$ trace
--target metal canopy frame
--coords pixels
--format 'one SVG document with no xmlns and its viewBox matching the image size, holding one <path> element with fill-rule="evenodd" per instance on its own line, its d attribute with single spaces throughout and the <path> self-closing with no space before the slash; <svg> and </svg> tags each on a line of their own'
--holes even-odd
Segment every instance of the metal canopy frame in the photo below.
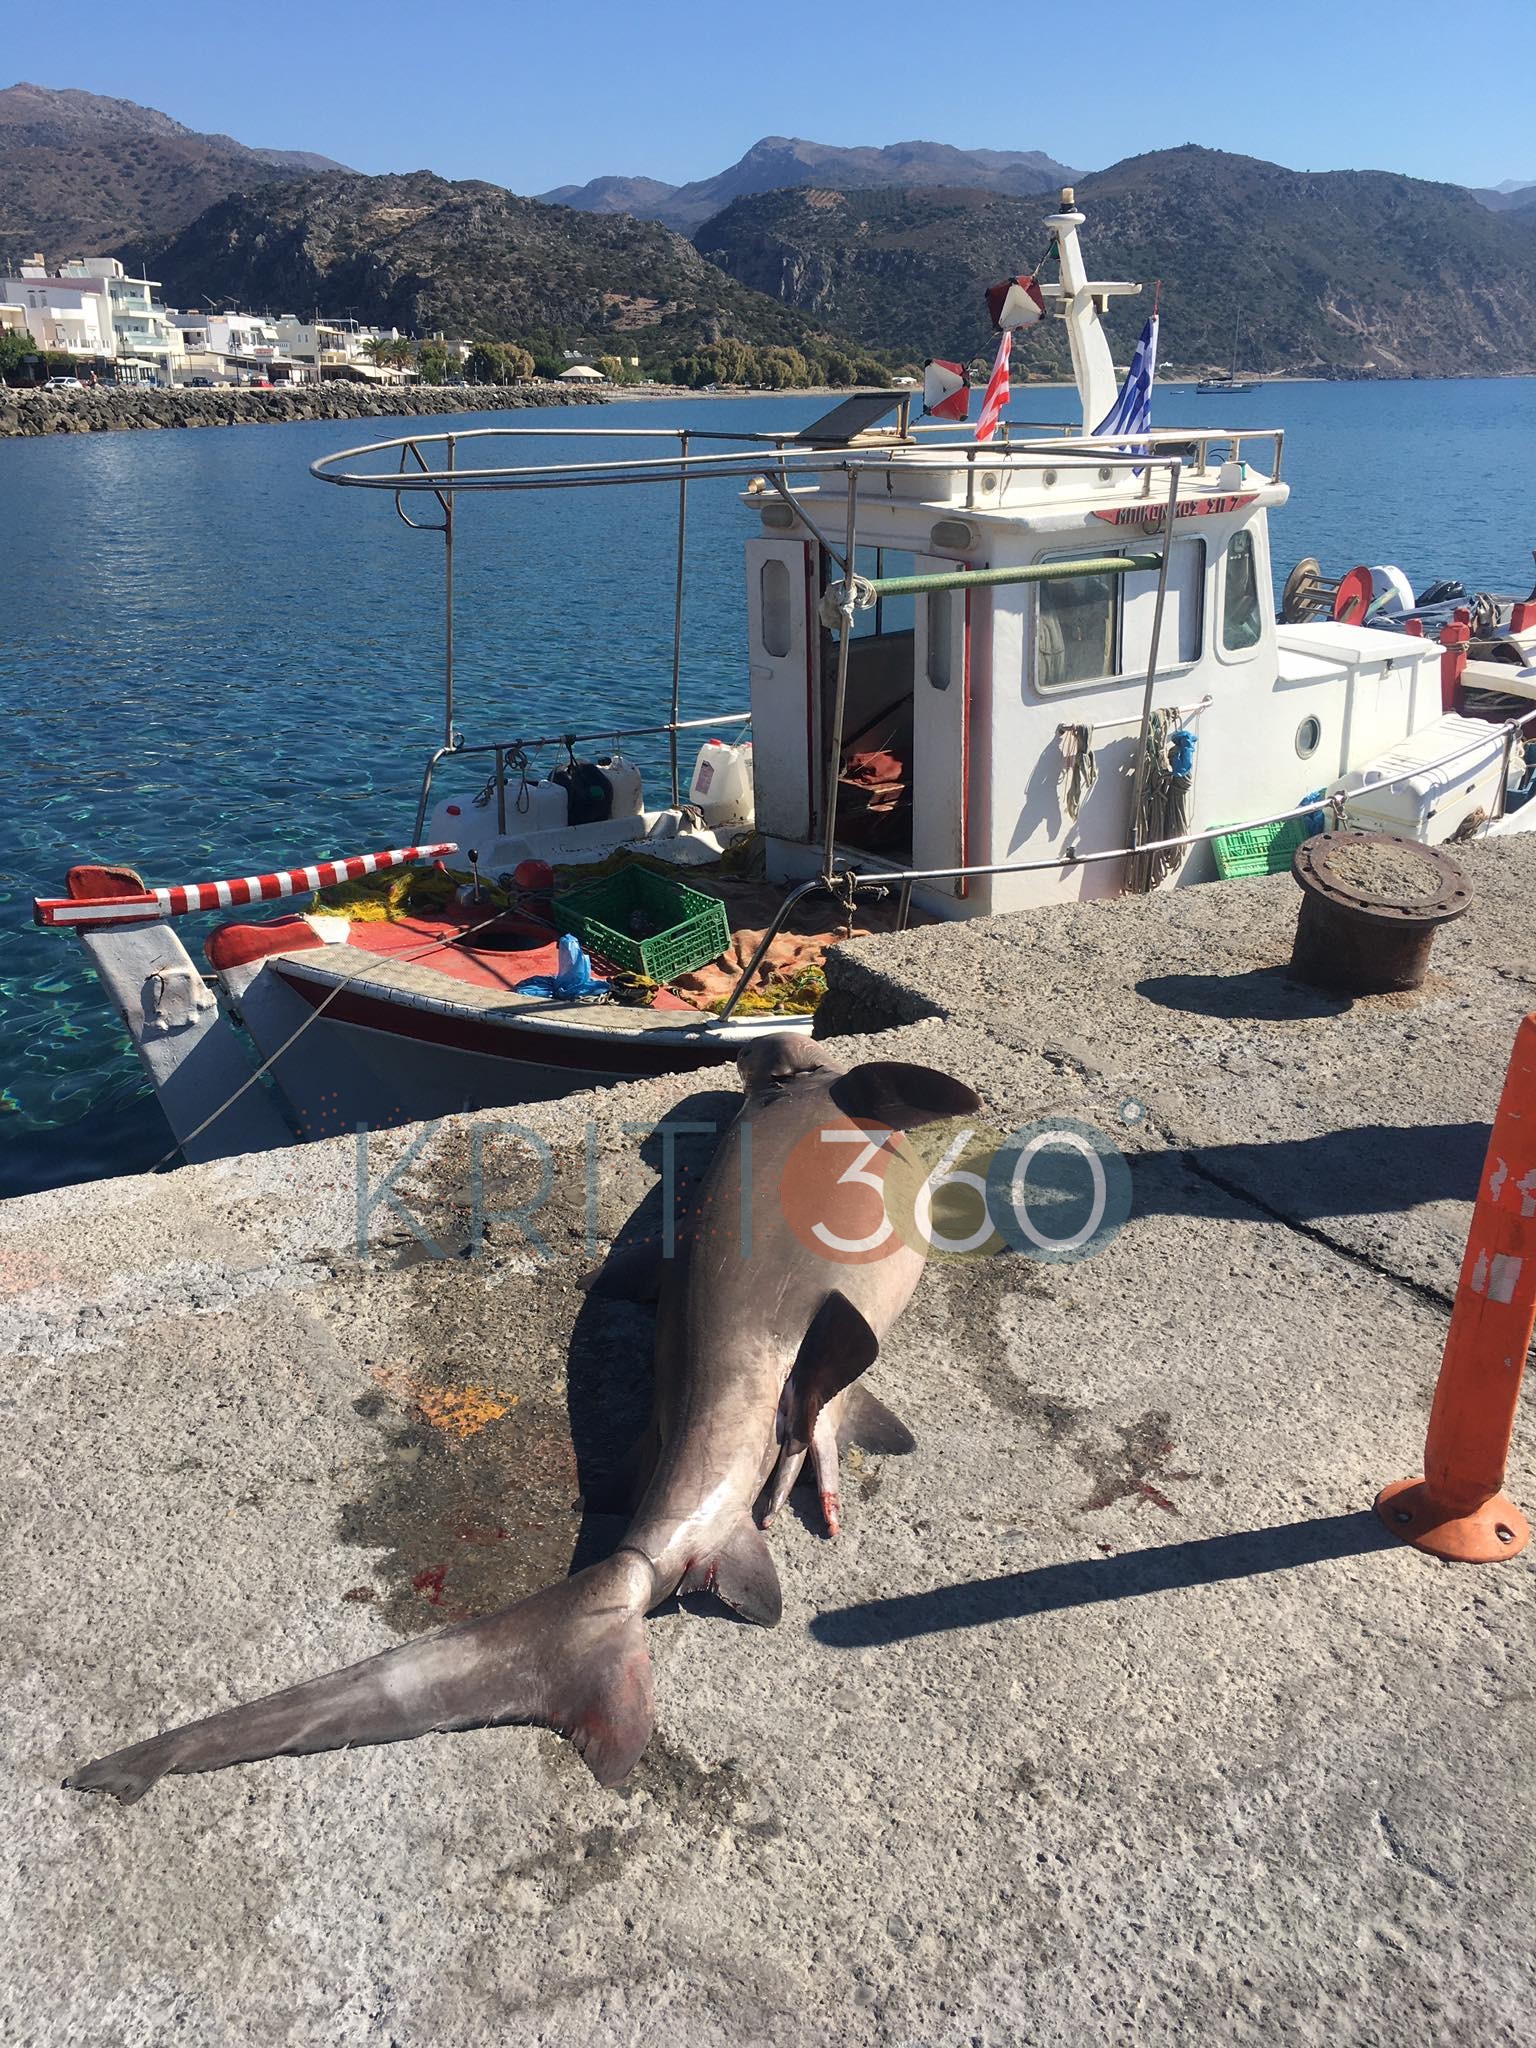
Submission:
<svg viewBox="0 0 1536 2048">
<path fill-rule="evenodd" d="M 499 818 L 505 816 L 505 762 L 542 741 L 519 739 L 468 750 L 455 727 L 454 560 L 456 499 L 463 493 L 671 484 L 677 487 L 677 531 L 669 721 L 653 730 L 669 736 L 671 802 L 680 802 L 678 733 L 700 722 L 680 720 L 689 483 L 716 480 L 770 486 L 784 499 L 842 572 L 844 593 L 855 608 L 871 601 L 853 571 L 853 523 L 860 480 L 902 469 L 946 468 L 950 456 L 970 473 L 1123 469 L 1142 477 L 1149 502 L 1154 471 L 1168 467 L 1172 508 L 1180 474 L 1192 456 L 1206 467 L 1211 446 L 1228 446 L 1236 460 L 1243 439 L 1268 442 L 1277 476 L 1283 443 L 1282 429 L 1235 434 L 1153 431 L 1134 449 L 1048 422 L 1049 437 L 1013 444 L 1006 424 L 999 446 L 957 440 L 958 424 L 910 423 L 910 393 L 896 393 L 885 410 L 900 409 L 896 433 L 870 441 L 856 435 L 842 446 L 806 445 L 807 428 L 782 433 L 689 427 L 582 427 L 535 425 L 409 435 L 346 449 L 315 460 L 310 473 L 331 486 L 389 491 L 404 525 L 441 534 L 444 542 L 443 741 L 427 763 L 417 814 L 416 834 L 423 828 L 434 770 L 443 758 L 467 751 L 493 751 Z M 463 457 L 500 452 L 505 443 L 540 439 L 604 443 L 615 441 L 667 442 L 675 451 L 619 459 L 483 464 Z M 842 549 L 819 529 L 793 482 L 839 476 L 846 480 L 849 536 Z M 1107 572 L 1102 559 L 1094 564 L 1035 565 L 1034 572 L 963 572 L 978 583 L 1024 582 Z M 1164 516 L 1163 557 L 1148 683 L 1150 701 L 1173 512 Z M 430 521 L 411 516 L 406 501 L 422 493 L 435 498 L 442 517 Z M 827 833 L 835 832 L 835 794 L 828 806 Z M 697 442 L 726 443 L 724 450 L 696 451 Z M 924 590 L 962 586 L 924 578 Z M 840 723 L 831 752 L 834 765 L 841 742 Z M 849 637 L 839 601 L 839 636 Z M 846 688 L 846 647 L 838 660 Z"/>
</svg>

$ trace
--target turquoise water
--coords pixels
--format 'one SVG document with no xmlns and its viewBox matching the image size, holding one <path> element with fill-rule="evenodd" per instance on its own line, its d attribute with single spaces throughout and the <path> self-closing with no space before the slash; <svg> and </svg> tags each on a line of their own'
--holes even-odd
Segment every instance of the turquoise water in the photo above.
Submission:
<svg viewBox="0 0 1536 2048">
<path fill-rule="evenodd" d="M 0 771 L 0 913 L 7 936 L 0 982 L 0 1193 L 144 1168 L 165 1152 L 168 1133 L 75 941 L 31 926 L 31 897 L 61 892 L 66 868 L 86 858 L 128 861 L 156 883 L 212 879 L 405 842 L 425 757 L 441 736 L 441 542 L 402 527 L 387 495 L 324 489 L 307 472 L 318 454 L 410 428 L 411 422 L 345 422 L 0 441 L 0 697 L 8 714 Z M 1283 426 L 1293 500 L 1272 522 L 1276 572 L 1311 552 L 1328 568 L 1395 560 L 1417 588 L 1451 574 L 1473 587 L 1526 589 L 1532 576 L 1529 477 L 1536 466 L 1536 380 L 1273 386 L 1234 401 L 1165 390 L 1158 424 Z M 458 537 L 458 722 L 470 739 L 661 720 L 670 688 L 676 492 L 653 488 L 463 500 Z M 727 484 L 692 492 L 683 712 L 700 716 L 747 703 L 741 543 L 751 524 Z M 826 404 L 802 397 L 624 403 L 570 415 L 572 425 L 794 428 Z M 1032 420 L 1072 417 L 1072 393 L 1020 392 L 1013 411 Z M 469 415 L 463 426 L 561 424 L 562 414 Z M 574 458 L 579 445 L 556 438 L 536 444 L 547 459 Z M 638 754 L 659 788 L 664 752 Z M 194 947 L 213 920 L 186 921 Z"/>
</svg>

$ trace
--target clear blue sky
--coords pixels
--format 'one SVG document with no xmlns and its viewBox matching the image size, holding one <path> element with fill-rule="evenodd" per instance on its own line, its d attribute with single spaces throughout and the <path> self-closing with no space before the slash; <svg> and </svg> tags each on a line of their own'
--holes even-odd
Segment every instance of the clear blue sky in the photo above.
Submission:
<svg viewBox="0 0 1536 2048">
<path fill-rule="evenodd" d="M 157 0 L 150 9 L 113 0 L 73 0 L 62 10 L 11 0 L 0 48 L 0 80 L 76 86 L 156 106 L 196 129 L 221 130 L 251 144 L 316 149 L 367 171 L 428 168 L 533 192 L 611 171 L 682 181 L 722 169 L 765 132 L 848 144 L 924 138 L 972 146 L 1038 148 L 1085 169 L 1190 140 L 1307 169 L 1382 168 L 1472 185 L 1536 179 L 1536 127 L 1524 112 L 1536 87 L 1536 0 L 1278 0 L 1151 0 L 1133 7 L 1116 0 L 998 0 L 993 8 L 936 0 L 841 7 L 802 0 L 517 1 L 279 0 L 238 9 L 207 0 Z"/>
</svg>

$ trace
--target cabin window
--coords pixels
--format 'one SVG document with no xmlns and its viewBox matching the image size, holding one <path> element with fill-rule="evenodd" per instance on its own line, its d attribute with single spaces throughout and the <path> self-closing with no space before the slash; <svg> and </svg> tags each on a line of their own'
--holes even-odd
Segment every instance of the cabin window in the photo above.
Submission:
<svg viewBox="0 0 1536 2048">
<path fill-rule="evenodd" d="M 873 608 L 855 611 L 853 633 L 855 638 L 875 638 L 913 632 L 915 628 L 915 598 L 911 594 L 877 599 Z M 861 545 L 855 551 L 856 575 L 868 579 L 914 575 L 915 571 L 914 555 L 909 551 Z"/>
<path fill-rule="evenodd" d="M 1206 556 L 1206 545 L 1202 538 L 1178 538 L 1170 562 L 1159 643 L 1158 671 L 1163 672 L 1198 661 L 1202 650 Z M 1123 576 L 1121 648 L 1122 669 L 1144 674 L 1151 655 L 1152 632 L 1156 611 L 1157 571 L 1149 571 Z"/>
<path fill-rule="evenodd" d="M 1047 689 L 1106 678 L 1117 673 L 1118 576 L 1092 575 L 1041 583 L 1036 586 L 1035 677 L 1038 688 Z M 1070 556 L 1055 556 L 1047 559 L 1070 560 Z"/>
<path fill-rule="evenodd" d="M 774 658 L 781 658 L 789 654 L 792 635 L 791 612 L 791 583 L 788 565 L 781 559 L 769 558 L 763 562 L 760 574 L 760 607 L 762 647 L 765 653 Z"/>
<path fill-rule="evenodd" d="M 954 608 L 955 591 L 941 590 L 930 594 L 927 599 L 926 669 L 928 683 L 935 689 L 948 690 L 952 681 Z"/>
<path fill-rule="evenodd" d="M 1262 625 L 1256 556 L 1252 533 L 1245 528 L 1233 535 L 1226 552 L 1223 604 L 1222 644 L 1228 651 L 1242 651 L 1255 646 L 1261 637 Z"/>
</svg>

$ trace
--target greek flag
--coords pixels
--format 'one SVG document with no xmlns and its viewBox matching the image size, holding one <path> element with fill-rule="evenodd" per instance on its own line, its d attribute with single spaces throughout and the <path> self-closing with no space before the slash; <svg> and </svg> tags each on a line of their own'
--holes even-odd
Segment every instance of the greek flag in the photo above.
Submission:
<svg viewBox="0 0 1536 2048">
<path fill-rule="evenodd" d="M 1155 312 L 1147 321 L 1135 349 L 1127 375 L 1113 407 L 1094 431 L 1097 436 L 1132 436 L 1148 432 L 1151 424 L 1151 393 L 1155 376 L 1158 326 L 1158 316 Z M 1145 444 L 1123 451 L 1129 453 L 1146 453 Z"/>
</svg>

